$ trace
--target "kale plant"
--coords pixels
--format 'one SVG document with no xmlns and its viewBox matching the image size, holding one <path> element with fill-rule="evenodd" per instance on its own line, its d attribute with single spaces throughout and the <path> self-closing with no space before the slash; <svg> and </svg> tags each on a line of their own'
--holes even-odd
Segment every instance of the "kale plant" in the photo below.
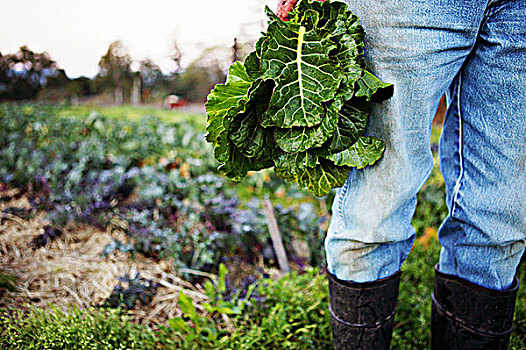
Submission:
<svg viewBox="0 0 526 350">
<path fill-rule="evenodd" d="M 102 307 L 108 307 L 112 308 L 123 307 L 127 309 L 133 309 L 138 304 L 146 305 L 150 303 L 156 295 L 158 284 L 150 280 L 140 277 L 139 272 L 133 277 L 126 273 L 123 277 L 118 277 L 119 283 L 114 288 L 110 296 L 103 302 Z"/>
<path fill-rule="evenodd" d="M 318 196 L 326 195 L 331 188 L 343 186 L 351 167 L 361 168 L 374 163 L 382 156 L 386 144 L 373 136 L 363 136 L 373 101 L 381 101 L 391 96 L 394 86 L 383 82 L 367 71 L 363 57 L 363 41 L 365 33 L 357 18 L 343 2 L 300 0 L 287 22 L 282 21 L 268 8 L 269 25 L 267 30 L 258 41 L 255 49 L 243 63 L 237 62 L 230 67 L 227 83 L 216 86 L 209 96 L 206 106 L 208 121 L 206 140 L 214 144 L 214 156 L 221 163 L 220 168 L 232 180 L 241 180 L 249 172 L 273 167 L 279 178 L 297 183 Z"/>
</svg>

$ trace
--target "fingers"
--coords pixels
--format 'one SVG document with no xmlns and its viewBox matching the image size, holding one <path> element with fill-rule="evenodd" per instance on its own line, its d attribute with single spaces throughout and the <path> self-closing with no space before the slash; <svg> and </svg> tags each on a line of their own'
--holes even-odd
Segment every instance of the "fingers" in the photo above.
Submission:
<svg viewBox="0 0 526 350">
<path fill-rule="evenodd" d="M 297 0 L 279 0 L 278 8 L 277 11 L 277 15 L 280 19 L 284 21 L 288 21 L 289 19 L 289 13 L 297 2 L 299 1 Z M 326 0 L 316 0 L 319 1 L 323 2 Z"/>
<path fill-rule="evenodd" d="M 289 19 L 289 13 L 292 9 L 298 0 L 279 0 L 278 8 L 277 11 L 277 15 L 280 19 L 284 21 L 288 21 Z"/>
</svg>

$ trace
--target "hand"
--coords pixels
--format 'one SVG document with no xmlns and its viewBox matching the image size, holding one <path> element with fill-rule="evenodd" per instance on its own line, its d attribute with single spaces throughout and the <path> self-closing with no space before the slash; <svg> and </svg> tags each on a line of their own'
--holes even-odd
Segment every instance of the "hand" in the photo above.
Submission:
<svg viewBox="0 0 526 350">
<path fill-rule="evenodd" d="M 279 0 L 278 8 L 277 11 L 277 15 L 280 19 L 284 21 L 288 21 L 289 19 L 289 13 L 297 2 L 299 0 Z M 317 0 L 322 2 L 326 0 L 324 0 Z"/>
<path fill-rule="evenodd" d="M 289 19 L 289 13 L 292 9 L 298 0 L 279 0 L 278 8 L 277 11 L 277 15 L 280 19 L 284 21 L 288 21 Z"/>
</svg>

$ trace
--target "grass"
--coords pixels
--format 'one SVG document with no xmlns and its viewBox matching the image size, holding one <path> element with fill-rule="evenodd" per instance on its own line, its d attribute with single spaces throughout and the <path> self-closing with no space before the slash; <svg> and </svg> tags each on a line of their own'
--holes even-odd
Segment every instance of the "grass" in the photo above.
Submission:
<svg viewBox="0 0 526 350">
<path fill-rule="evenodd" d="M 0 300 L 6 292 L 10 292 L 16 290 L 17 277 L 11 274 L 6 274 L 2 272 L 0 272 Z"/>
<path fill-rule="evenodd" d="M 3 310 L 0 314 L 0 346 L 4 349 L 12 349 L 29 350 L 33 349 L 74 350 L 96 350 L 100 349 L 115 350 L 155 349 L 159 341 L 155 333 L 146 327 L 130 323 L 125 316 L 121 315 L 119 310 L 82 310 L 74 307 L 62 309 L 53 306 L 46 310 L 32 307 L 26 310 Z"/>
<path fill-rule="evenodd" d="M 127 119 L 133 121 L 139 121 L 146 116 L 155 116 L 161 120 L 168 123 L 181 122 L 188 122 L 203 129 L 203 133 L 206 126 L 206 118 L 204 114 L 185 113 L 175 110 L 162 109 L 151 107 L 142 107 L 122 105 L 123 106 L 61 106 L 57 108 L 57 115 L 65 117 L 75 117 L 86 118 L 94 111 L 107 117 L 119 119 Z"/>
</svg>

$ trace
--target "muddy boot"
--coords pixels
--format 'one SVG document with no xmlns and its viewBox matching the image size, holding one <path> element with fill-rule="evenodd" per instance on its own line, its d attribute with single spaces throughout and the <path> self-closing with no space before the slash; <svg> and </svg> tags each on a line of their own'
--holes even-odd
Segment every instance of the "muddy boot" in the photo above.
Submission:
<svg viewBox="0 0 526 350">
<path fill-rule="evenodd" d="M 432 329 L 431 336 L 432 350 L 454 350 L 458 349 L 467 350 L 507 350 L 512 326 L 516 297 L 518 289 L 518 281 L 516 277 L 510 289 L 503 291 L 488 289 L 469 282 L 459 277 L 442 273 L 435 267 L 435 281 L 432 310 Z"/>
<path fill-rule="evenodd" d="M 334 350 L 389 350 L 391 339 L 398 294 L 401 272 L 399 271 L 393 275 L 377 281 L 360 283 L 339 280 L 333 275 L 329 273 L 329 287 L 331 323 L 333 335 Z"/>
</svg>

